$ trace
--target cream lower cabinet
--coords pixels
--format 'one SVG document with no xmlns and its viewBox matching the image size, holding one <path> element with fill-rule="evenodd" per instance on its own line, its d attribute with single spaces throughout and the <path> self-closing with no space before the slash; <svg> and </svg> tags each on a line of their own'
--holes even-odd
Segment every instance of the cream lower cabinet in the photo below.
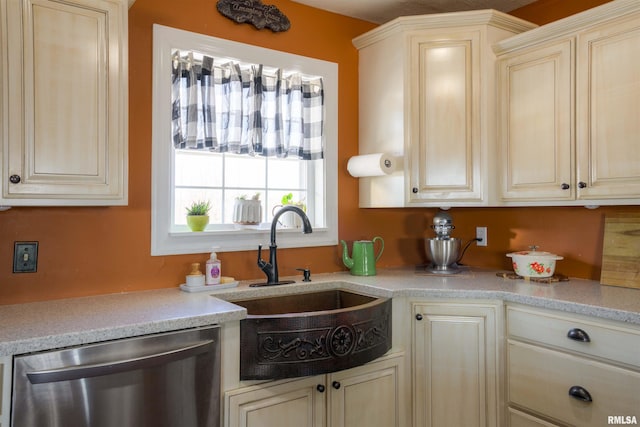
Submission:
<svg viewBox="0 0 640 427">
<path fill-rule="evenodd" d="M 416 301 L 411 303 L 411 311 L 413 318 L 413 358 L 412 375 L 414 380 L 413 389 L 414 427 L 497 427 L 503 425 L 501 380 L 503 323 L 502 318 L 502 304 L 498 302 L 426 302 Z"/>
<path fill-rule="evenodd" d="M 509 305 L 507 309 L 507 356 L 508 398 L 510 427 L 569 425 L 585 427 L 618 424 L 637 424 L 640 420 L 640 329 L 625 324 L 529 307 Z"/>
<path fill-rule="evenodd" d="M 225 427 L 408 427 L 409 412 L 404 390 L 404 353 L 395 353 L 381 358 L 366 365 L 330 374 L 256 385 L 228 392 L 225 397 Z"/>
<path fill-rule="evenodd" d="M 499 162 L 501 174 L 500 201 L 508 205 L 534 204 L 560 205 L 640 204 L 640 152 L 638 148 L 640 131 L 640 62 L 640 5 L 637 1 L 619 0 L 498 43 L 498 130 Z"/>
<path fill-rule="evenodd" d="M 0 75 L 2 79 L 0 114 L 2 157 L 0 168 L 1 205 L 127 205 L 128 113 L 128 71 L 127 0 L 0 0 L 0 54 Z"/>
<path fill-rule="evenodd" d="M 0 357 L 0 427 L 9 427 L 10 423 L 11 393 L 12 357 Z"/>
<path fill-rule="evenodd" d="M 519 411 L 513 408 L 508 408 L 508 426 L 513 427 L 558 427 L 558 424 L 554 424 L 533 416 L 521 411 Z"/>
</svg>

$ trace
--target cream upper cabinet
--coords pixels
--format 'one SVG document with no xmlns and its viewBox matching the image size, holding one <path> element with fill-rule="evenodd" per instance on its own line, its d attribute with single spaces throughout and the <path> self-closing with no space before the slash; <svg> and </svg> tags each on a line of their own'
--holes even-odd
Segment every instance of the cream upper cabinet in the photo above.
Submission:
<svg viewBox="0 0 640 427">
<path fill-rule="evenodd" d="M 362 366 L 330 374 L 268 383 L 238 389 L 226 393 L 225 418 L 225 427 L 320 427 L 329 425 L 335 427 L 408 427 L 409 419 L 404 377 L 404 353 L 399 352 L 388 355 Z"/>
<path fill-rule="evenodd" d="M 617 199 L 635 199 L 634 203 L 640 203 L 640 26 L 640 3 L 636 2 L 638 10 L 634 14 L 611 20 L 579 33 L 577 37 L 577 85 L 576 92 L 577 108 L 576 112 L 577 130 L 577 166 L 578 198 L 584 200 Z"/>
<path fill-rule="evenodd" d="M 568 39 L 505 56 L 498 61 L 499 101 L 500 120 L 498 129 L 499 153 L 502 200 L 574 200 L 576 185 L 570 185 L 574 182 L 575 170 L 573 136 L 573 82 L 574 40 Z"/>
<path fill-rule="evenodd" d="M 497 427 L 504 424 L 502 411 L 503 393 L 501 385 L 503 328 L 501 303 L 463 302 L 425 302 L 417 301 L 412 303 L 411 312 L 413 316 L 413 358 L 412 375 L 414 379 L 413 399 L 414 427 L 491 427 Z"/>
<path fill-rule="evenodd" d="M 481 57 L 481 30 L 450 33 L 444 38 L 418 34 L 410 36 L 410 75 L 409 90 L 411 94 L 409 115 L 410 119 L 408 157 L 408 186 L 410 190 L 408 196 L 410 204 L 434 201 L 440 203 L 451 201 L 482 202 L 483 141 L 481 135 L 482 111 L 480 107 L 482 66 Z"/>
<path fill-rule="evenodd" d="M 360 207 L 486 205 L 490 203 L 489 189 L 493 186 L 493 169 L 494 156 L 490 155 L 495 139 L 495 83 L 494 75 L 495 57 L 491 48 L 492 43 L 535 27 L 534 25 L 502 13 L 487 10 L 479 11 L 406 17 L 398 18 L 354 39 L 354 44 L 359 50 L 359 154 L 384 152 L 393 156 L 399 165 L 396 172 L 380 177 L 360 178 Z"/>
<path fill-rule="evenodd" d="M 640 84 L 640 4 L 636 1 L 618 0 L 498 43 L 498 136 L 501 183 L 500 201 L 507 205 L 573 205 L 640 204 Z"/>
<path fill-rule="evenodd" d="M 2 196 L 0 204 L 9 205 L 123 205 L 127 203 L 128 113 L 127 31 L 128 0 L 1 0 L 2 40 L 2 144 Z"/>
</svg>

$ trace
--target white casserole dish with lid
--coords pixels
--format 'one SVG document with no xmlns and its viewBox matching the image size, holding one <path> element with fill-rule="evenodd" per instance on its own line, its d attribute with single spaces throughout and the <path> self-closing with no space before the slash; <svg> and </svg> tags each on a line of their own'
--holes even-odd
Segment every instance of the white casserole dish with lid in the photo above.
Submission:
<svg viewBox="0 0 640 427">
<path fill-rule="evenodd" d="M 562 260 L 563 257 L 549 252 L 541 251 L 537 251 L 538 246 L 531 246 L 529 251 L 520 251 L 507 254 L 506 256 L 512 258 L 512 262 L 513 268 L 516 274 L 523 277 L 536 277 L 541 278 L 550 277 L 554 275 L 557 260 Z"/>
</svg>

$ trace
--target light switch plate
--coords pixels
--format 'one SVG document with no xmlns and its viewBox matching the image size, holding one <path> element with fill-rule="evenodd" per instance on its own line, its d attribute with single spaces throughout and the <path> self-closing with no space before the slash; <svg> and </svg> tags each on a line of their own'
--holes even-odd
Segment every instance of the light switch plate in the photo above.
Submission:
<svg viewBox="0 0 640 427">
<path fill-rule="evenodd" d="M 22 273 L 37 272 L 38 242 L 14 242 L 14 254 L 13 273 Z"/>
</svg>

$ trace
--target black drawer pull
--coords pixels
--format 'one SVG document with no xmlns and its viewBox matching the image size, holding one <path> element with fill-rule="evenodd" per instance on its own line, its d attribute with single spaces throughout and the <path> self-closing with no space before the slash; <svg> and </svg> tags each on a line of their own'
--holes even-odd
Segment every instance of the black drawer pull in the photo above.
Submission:
<svg viewBox="0 0 640 427">
<path fill-rule="evenodd" d="M 325 390 L 325 386 L 322 384 L 318 384 L 317 387 L 316 386 L 318 392 L 323 393 Z"/>
<path fill-rule="evenodd" d="M 589 392 L 584 388 L 580 386 L 572 386 L 569 390 L 568 394 L 572 397 L 576 399 L 584 402 L 588 402 L 588 403 L 593 401 L 591 396 Z"/>
<path fill-rule="evenodd" d="M 422 314 L 416 314 L 415 318 L 417 319 L 415 320 L 421 321 L 423 318 Z"/>
<path fill-rule="evenodd" d="M 569 338 L 576 341 L 585 342 L 589 342 L 591 341 L 589 336 L 584 330 L 577 328 L 573 328 L 568 331 L 567 336 Z"/>
<path fill-rule="evenodd" d="M 333 381 L 332 385 L 335 390 L 340 389 L 341 385 L 341 383 L 337 381 Z"/>
</svg>

